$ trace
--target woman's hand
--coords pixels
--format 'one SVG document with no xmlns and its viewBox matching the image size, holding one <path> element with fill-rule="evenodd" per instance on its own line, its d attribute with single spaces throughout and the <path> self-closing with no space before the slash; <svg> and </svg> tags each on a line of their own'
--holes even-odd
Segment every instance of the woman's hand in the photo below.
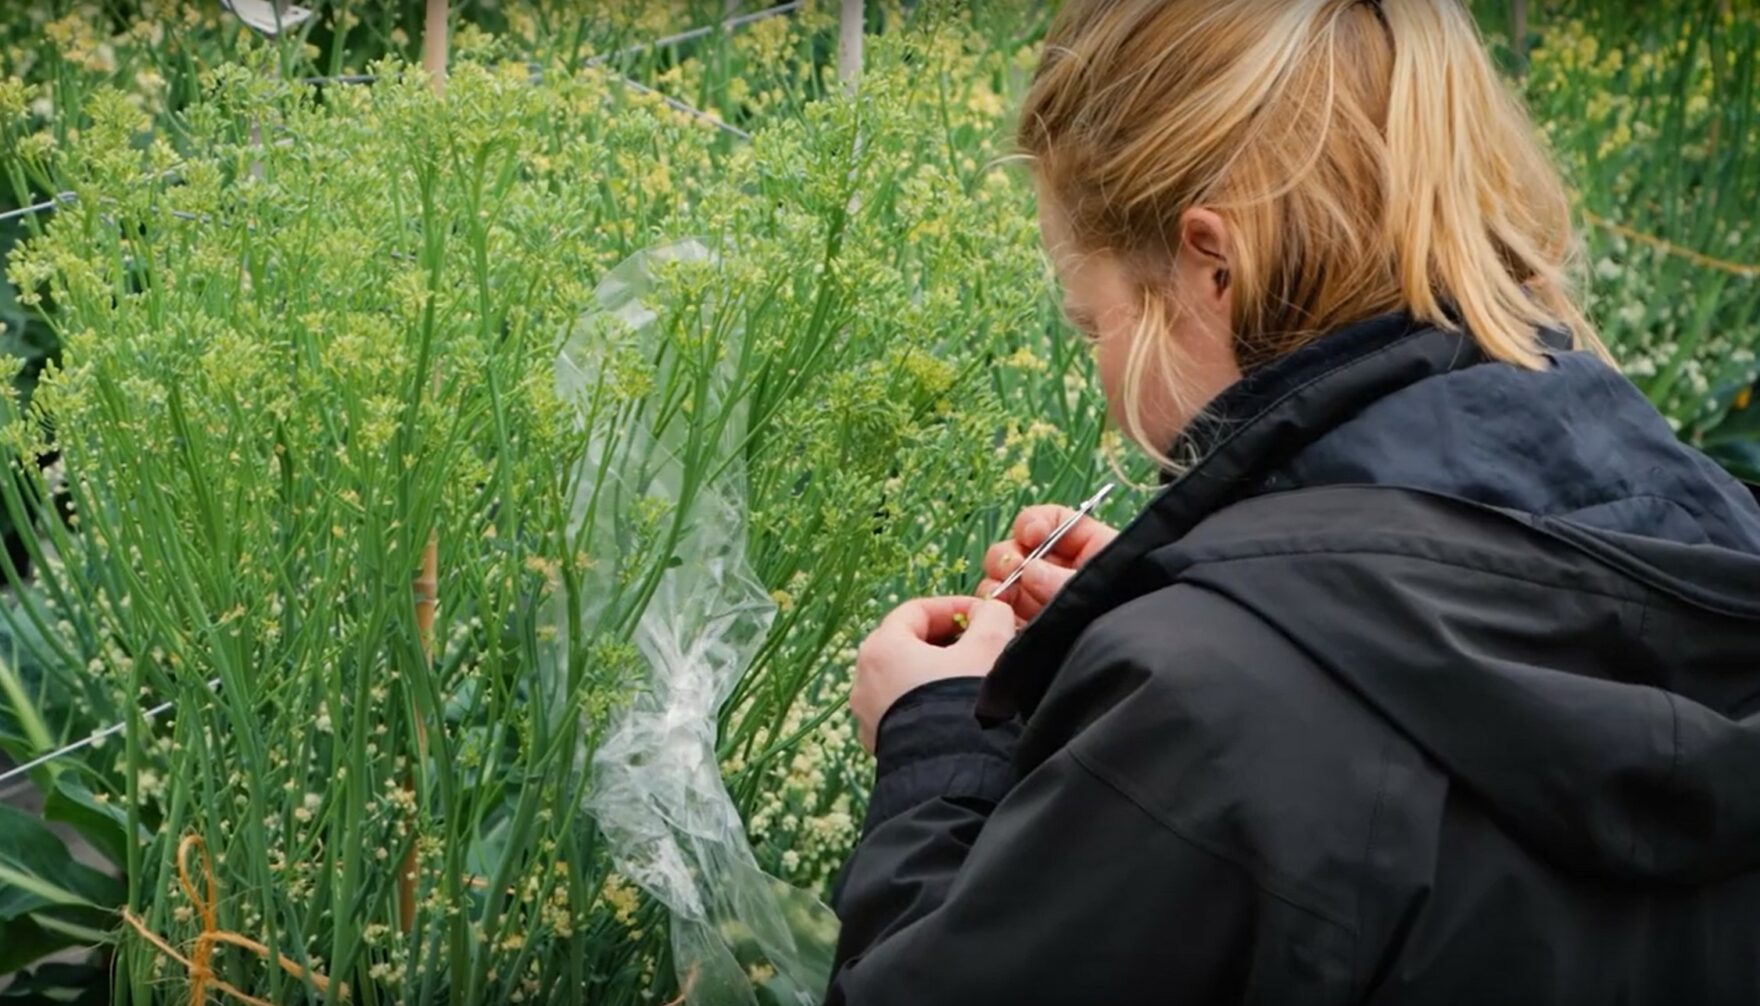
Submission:
<svg viewBox="0 0 1760 1006">
<path fill-rule="evenodd" d="M 857 652 L 854 683 L 849 702 L 858 724 L 861 743 L 872 754 L 877 726 L 888 709 L 907 692 L 928 682 L 959 677 L 981 677 L 987 674 L 1015 632 L 1014 617 L 1008 604 L 971 597 L 932 597 L 908 601 L 893 610 L 863 642 Z"/>
<path fill-rule="evenodd" d="M 1085 515 L 1043 557 L 1033 562 L 1019 580 L 997 599 L 1010 605 L 1022 624 L 1036 616 L 1080 566 L 1084 564 L 1117 536 L 1117 530 Z M 977 590 L 978 596 L 984 597 L 1019 566 L 1030 551 L 1040 545 L 1053 529 L 1074 513 L 1071 508 L 1055 505 L 1038 505 L 1023 509 L 1015 520 L 1011 538 L 994 544 L 986 553 L 983 564 L 984 578 Z"/>
</svg>

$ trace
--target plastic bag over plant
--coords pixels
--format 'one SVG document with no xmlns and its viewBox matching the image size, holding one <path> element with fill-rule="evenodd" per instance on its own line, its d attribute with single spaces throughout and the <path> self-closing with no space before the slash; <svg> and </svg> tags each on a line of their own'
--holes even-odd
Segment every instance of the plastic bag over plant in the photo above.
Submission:
<svg viewBox="0 0 1760 1006">
<path fill-rule="evenodd" d="M 642 656 L 644 679 L 594 755 L 587 805 L 611 847 L 614 866 L 670 909 L 674 964 L 686 1001 L 696 1006 L 818 1002 L 826 984 L 838 924 L 819 899 L 765 874 L 755 862 L 738 813 L 723 784 L 715 754 L 717 712 L 763 640 L 775 613 L 774 604 L 745 561 L 746 507 L 743 471 L 735 459 L 746 427 L 734 366 L 740 332 L 719 330 L 714 345 L 665 337 L 659 317 L 642 299 L 654 289 L 657 269 L 715 267 L 711 251 L 695 241 L 640 252 L 611 272 L 596 290 L 597 308 L 578 325 L 557 361 L 557 384 L 564 401 L 605 404 L 607 372 L 618 370 L 618 353 L 657 368 L 637 401 L 620 405 L 617 421 L 590 424 L 570 531 L 591 538 L 595 561 L 580 594 L 584 611 L 554 613 L 565 651 L 571 614 L 583 625 L 621 627 Z M 630 513 L 664 513 L 663 528 L 647 538 L 632 537 Z M 631 547 L 649 556 L 631 565 Z"/>
</svg>

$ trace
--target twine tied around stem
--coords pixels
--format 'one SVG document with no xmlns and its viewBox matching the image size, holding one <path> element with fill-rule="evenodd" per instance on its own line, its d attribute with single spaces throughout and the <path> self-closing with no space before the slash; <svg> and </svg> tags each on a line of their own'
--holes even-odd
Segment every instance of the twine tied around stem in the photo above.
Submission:
<svg viewBox="0 0 1760 1006">
<path fill-rule="evenodd" d="M 1735 262 L 1719 258 L 1682 246 L 1663 238 L 1643 232 L 1584 209 L 1583 216 L 1586 222 L 1595 226 L 1709 269 L 1744 278 L 1760 278 L 1760 265 Z"/>
<path fill-rule="evenodd" d="M 122 917 L 137 933 L 163 953 L 185 967 L 190 983 L 189 1006 L 201 1006 L 210 987 L 250 1006 L 274 1006 L 270 1001 L 251 996 L 215 975 L 210 962 L 216 944 L 226 944 L 242 948 L 265 960 L 272 958 L 268 946 L 242 934 L 218 928 L 216 915 L 217 885 L 210 859 L 199 836 L 191 834 L 180 840 L 177 855 L 178 884 L 200 916 L 202 929 L 196 938 L 190 956 L 186 957 L 164 939 L 147 928 L 141 920 L 125 907 Z M 308 983 L 321 994 L 328 990 L 329 978 L 282 954 L 274 954 L 275 962 L 290 975 Z M 191 878 L 188 860 L 192 852 L 198 855 L 203 886 L 199 889 Z M 341 996 L 347 997 L 346 985 L 340 987 Z"/>
</svg>

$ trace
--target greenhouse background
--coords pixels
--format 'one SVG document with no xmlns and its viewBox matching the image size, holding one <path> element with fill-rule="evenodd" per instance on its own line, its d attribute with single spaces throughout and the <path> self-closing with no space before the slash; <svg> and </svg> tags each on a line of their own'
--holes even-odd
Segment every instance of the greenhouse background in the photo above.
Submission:
<svg viewBox="0 0 1760 1006">
<path fill-rule="evenodd" d="M 143 1002 L 195 992 L 238 1000 L 664 1003 L 682 994 L 667 895 L 639 849 L 669 841 L 605 805 L 587 761 L 704 755 L 677 770 L 724 780 L 735 825 L 684 886 L 763 1001 L 791 1001 L 791 963 L 762 924 L 739 933 L 703 875 L 781 878 L 799 895 L 798 952 L 860 821 L 869 771 L 843 706 L 856 642 L 901 597 L 971 591 L 982 551 L 1024 504 L 1082 498 L 1111 477 L 1128 486 L 1099 512 L 1117 523 L 1154 489 L 1154 472 L 1110 429 L 1086 352 L 1063 332 L 1023 170 L 1009 160 L 1010 115 L 1031 74 L 1055 6 L 1018 0 L 745 3 L 738 0 L 136 3 L 23 0 L 0 20 L 0 347 L 14 392 L 0 416 L 0 567 L 6 582 L 0 670 L 0 1001 Z M 1592 317 L 1627 374 L 1687 440 L 1742 478 L 1760 481 L 1760 233 L 1750 205 L 1760 186 L 1760 13 L 1751 0 L 1478 2 L 1474 12 L 1575 188 Z M 625 749 L 630 721 L 669 680 L 640 644 L 664 621 L 681 651 L 730 655 L 687 746 Z M 695 791 L 629 797 L 657 814 Z M 707 596 L 741 613 L 730 623 L 702 611 Z"/>
</svg>

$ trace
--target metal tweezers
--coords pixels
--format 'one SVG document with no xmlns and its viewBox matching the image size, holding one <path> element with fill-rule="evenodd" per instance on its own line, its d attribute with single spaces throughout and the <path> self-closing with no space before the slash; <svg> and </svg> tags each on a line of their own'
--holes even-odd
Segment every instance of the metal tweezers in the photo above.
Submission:
<svg viewBox="0 0 1760 1006">
<path fill-rule="evenodd" d="M 1115 483 L 1108 483 L 1103 486 L 1054 529 L 1041 544 L 1034 548 L 1024 559 L 1021 564 L 990 592 L 987 599 L 994 599 L 1019 579 L 1031 562 L 1042 557 L 1085 516 L 1101 503 L 1115 487 Z"/>
</svg>

